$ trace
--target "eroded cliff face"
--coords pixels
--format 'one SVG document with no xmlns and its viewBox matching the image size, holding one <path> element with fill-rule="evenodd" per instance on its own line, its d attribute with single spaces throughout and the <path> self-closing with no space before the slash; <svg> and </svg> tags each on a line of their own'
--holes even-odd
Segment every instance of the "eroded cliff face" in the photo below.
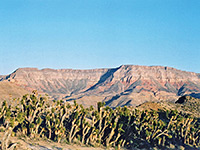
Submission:
<svg viewBox="0 0 200 150">
<path fill-rule="evenodd" d="M 6 77 L 8 81 L 12 82 L 29 90 L 37 89 L 40 93 L 41 92 L 47 93 L 52 96 L 60 97 L 60 93 L 62 95 L 70 95 L 73 93 L 81 92 L 83 90 L 90 87 L 92 85 L 96 83 L 99 79 L 106 71 L 106 69 L 92 70 L 82 70 L 62 69 L 58 70 L 50 69 L 45 69 L 39 70 L 36 68 L 21 68 L 19 69 L 18 69 L 13 73 Z"/>
<path fill-rule="evenodd" d="M 108 105 L 112 107 L 127 105 L 138 105 L 144 102 L 149 101 L 153 101 L 168 100 L 175 101 L 179 96 L 187 94 L 196 93 L 200 93 L 200 74 L 195 73 L 191 72 L 181 71 L 170 67 L 152 66 L 151 67 L 147 66 L 123 65 L 117 68 L 105 69 L 77 70 L 67 69 L 53 70 L 55 69 L 45 69 L 39 70 L 36 68 L 22 68 L 18 69 L 11 74 L 1 79 L 2 81 L 5 80 L 9 81 L 30 91 L 36 89 L 40 92 L 48 94 L 54 98 L 59 99 L 64 99 L 68 101 L 76 100 L 84 105 L 95 105 L 97 101 L 104 101 Z"/>
</svg>

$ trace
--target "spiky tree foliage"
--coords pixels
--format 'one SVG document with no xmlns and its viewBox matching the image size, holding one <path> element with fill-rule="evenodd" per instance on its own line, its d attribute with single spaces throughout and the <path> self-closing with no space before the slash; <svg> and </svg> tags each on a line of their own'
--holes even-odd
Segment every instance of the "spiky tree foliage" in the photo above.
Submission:
<svg viewBox="0 0 200 150">
<path fill-rule="evenodd" d="M 8 148 L 8 140 L 12 132 L 23 134 L 32 138 L 44 137 L 57 142 L 67 141 L 71 143 L 77 142 L 83 144 L 91 146 L 97 146 L 116 147 L 120 150 L 120 147 L 135 148 L 143 148 L 156 147 L 160 149 L 164 149 L 172 145 L 190 146 L 192 148 L 200 148 L 200 123 L 199 119 L 175 110 L 169 111 L 170 110 L 162 111 L 142 111 L 128 107 L 119 107 L 112 109 L 101 102 L 97 102 L 97 109 L 92 108 L 94 107 L 85 108 L 81 105 L 78 105 L 75 100 L 73 106 L 68 103 L 61 100 L 55 101 L 51 104 L 46 103 L 46 98 L 39 95 L 35 90 L 32 94 L 23 96 L 21 100 L 21 104 L 17 104 L 16 106 L 11 106 L 4 102 L 2 104 L 0 111 L 0 123 L 1 127 L 5 128 L 5 135 L 1 145 L 1 149 L 5 149 Z"/>
<path fill-rule="evenodd" d="M 11 149 L 16 144 L 14 144 L 10 147 L 9 148 L 8 142 L 13 130 L 17 125 L 22 123 L 24 120 L 24 113 L 19 111 L 17 110 L 19 109 L 12 110 L 12 107 L 11 106 L 7 107 L 7 105 L 5 101 L 2 106 L 2 108 L 5 108 L 3 112 L 5 112 L 5 114 L 6 115 L 2 116 L 5 124 L 3 125 L 7 126 L 5 128 L 5 133 L 1 142 L 1 149 L 4 150 Z"/>
<path fill-rule="evenodd" d="M 66 123 L 65 127 L 67 128 L 68 138 L 69 143 L 72 143 L 73 139 L 77 136 L 76 135 L 80 130 L 80 122 L 82 115 L 81 108 L 76 102 L 75 100 L 74 102 L 74 107 L 73 105 L 72 110 L 68 118 L 67 119 L 65 125 Z"/>
<path fill-rule="evenodd" d="M 41 117 L 42 113 L 44 110 L 45 98 L 36 95 L 35 91 L 34 90 L 33 94 L 29 95 L 24 95 L 22 99 L 21 100 L 21 106 L 22 106 L 21 110 L 25 115 L 25 122 L 27 130 L 27 134 L 33 137 L 34 132 L 37 132 L 39 127 L 37 124 L 41 124 Z M 34 131 L 34 130 L 36 127 L 37 131 Z"/>
</svg>

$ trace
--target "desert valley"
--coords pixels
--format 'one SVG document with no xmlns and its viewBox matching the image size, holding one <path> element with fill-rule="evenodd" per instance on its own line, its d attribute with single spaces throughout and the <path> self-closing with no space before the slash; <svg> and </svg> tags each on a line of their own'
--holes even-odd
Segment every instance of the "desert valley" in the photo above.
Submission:
<svg viewBox="0 0 200 150">
<path fill-rule="evenodd" d="M 200 98 L 200 74 L 192 72 L 183 71 L 170 67 L 154 66 L 123 65 L 119 67 L 107 69 L 73 70 L 75 69 L 44 69 L 40 70 L 36 68 L 20 68 L 8 75 L 0 75 L 0 97 L 1 103 L 0 116 L 1 136 L 1 149 L 25 149 L 26 146 L 30 149 L 55 149 L 57 148 L 66 149 L 128 149 L 200 149 Z M 45 142 L 34 145 L 32 141 L 44 141 Z M 58 146 L 50 146 L 47 143 L 52 141 Z"/>
</svg>

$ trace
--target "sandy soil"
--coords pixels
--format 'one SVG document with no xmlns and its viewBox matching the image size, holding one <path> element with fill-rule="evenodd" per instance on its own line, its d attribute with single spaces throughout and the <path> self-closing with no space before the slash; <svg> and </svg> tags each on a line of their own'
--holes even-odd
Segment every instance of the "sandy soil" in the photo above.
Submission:
<svg viewBox="0 0 200 150">
<path fill-rule="evenodd" d="M 35 140 L 27 139 L 29 138 L 10 137 L 10 142 L 13 143 L 18 143 L 16 148 L 18 149 L 16 150 L 113 150 L 115 149 L 111 148 L 108 149 L 104 147 L 98 147 L 96 148 L 92 147 L 88 147 L 72 144 L 74 145 L 62 144 L 51 141 L 41 139 Z M 0 140 L 2 140 L 4 134 L 2 131 L 0 134 Z"/>
</svg>

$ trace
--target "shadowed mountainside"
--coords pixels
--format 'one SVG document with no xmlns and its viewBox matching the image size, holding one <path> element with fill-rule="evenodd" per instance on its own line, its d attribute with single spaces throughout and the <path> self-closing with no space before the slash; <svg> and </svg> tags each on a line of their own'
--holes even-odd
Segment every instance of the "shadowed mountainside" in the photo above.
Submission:
<svg viewBox="0 0 200 150">
<path fill-rule="evenodd" d="M 187 94 L 194 95 L 198 95 L 200 92 L 200 74 L 178 70 L 174 68 L 169 67 L 155 66 L 145 66 L 127 65 L 123 65 L 117 68 L 105 69 L 77 70 L 69 69 L 60 69 L 56 70 L 52 69 L 45 69 L 39 70 L 36 68 L 22 68 L 18 69 L 9 75 L 1 77 L 0 81 L 8 81 L 25 89 L 29 91 L 36 89 L 41 93 L 46 93 L 56 99 L 63 99 L 70 101 L 77 100 L 77 102 L 82 104 L 86 106 L 91 105 L 95 105 L 97 101 L 104 101 L 108 106 L 113 107 L 128 105 L 138 105 L 145 102 L 150 101 L 157 101 L 164 100 L 175 101 L 179 97 Z"/>
</svg>

